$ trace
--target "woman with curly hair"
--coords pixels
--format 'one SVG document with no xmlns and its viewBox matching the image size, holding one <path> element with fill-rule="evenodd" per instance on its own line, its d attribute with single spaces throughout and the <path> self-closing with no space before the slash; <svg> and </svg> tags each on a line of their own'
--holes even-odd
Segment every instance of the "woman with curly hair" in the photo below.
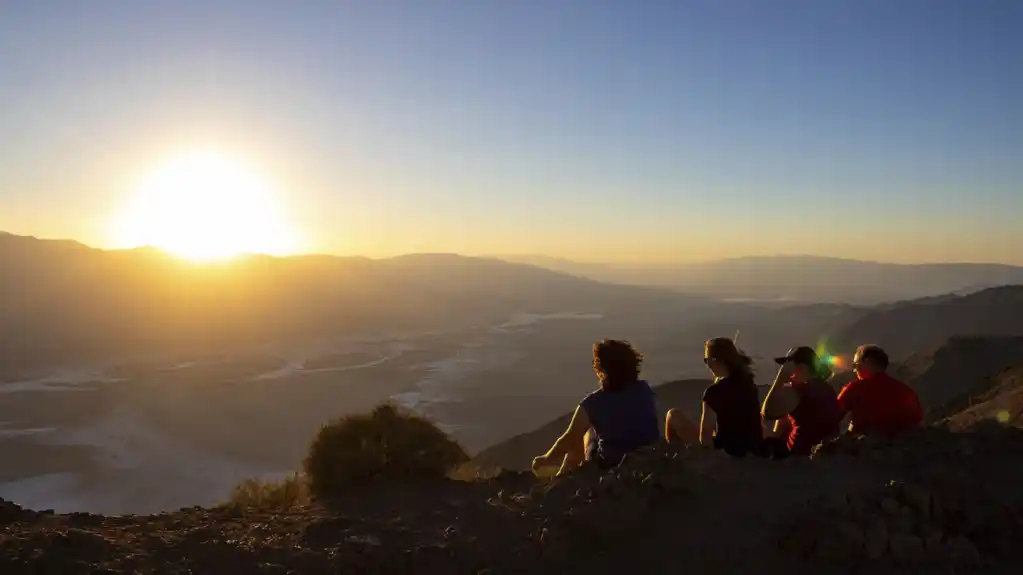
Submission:
<svg viewBox="0 0 1023 575">
<path fill-rule="evenodd" d="M 559 475 L 574 468 L 584 461 L 593 461 L 602 468 L 617 466 L 627 453 L 655 443 L 660 436 L 654 391 L 640 376 L 643 357 L 631 344 L 622 340 L 603 340 L 593 346 L 593 368 L 599 380 L 599 388 L 583 398 L 574 413 L 568 427 L 546 454 L 533 458 L 533 468 L 560 466 Z"/>
</svg>

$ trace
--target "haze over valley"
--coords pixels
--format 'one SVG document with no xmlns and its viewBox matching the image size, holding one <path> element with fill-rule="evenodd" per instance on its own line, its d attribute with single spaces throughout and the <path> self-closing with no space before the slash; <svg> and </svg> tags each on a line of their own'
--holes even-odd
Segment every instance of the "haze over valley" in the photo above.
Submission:
<svg viewBox="0 0 1023 575">
<path fill-rule="evenodd" d="M 879 341 L 902 357 L 956 335 L 1016 335 L 1023 310 L 1019 287 L 994 288 L 975 293 L 870 306 L 848 304 L 738 301 L 661 288 L 604 283 L 532 266 L 493 259 L 427 254 L 380 260 L 311 256 L 280 258 L 257 256 L 198 266 L 150 249 L 104 252 L 75 243 L 0 235 L 4 274 L 0 281 L 4 358 L 0 392 L 0 454 L 9 462 L 0 478 L 0 496 L 43 508 L 138 513 L 222 501 L 240 478 L 279 477 L 298 469 L 309 439 L 322 424 L 342 414 L 363 412 L 386 400 L 428 415 L 475 453 L 559 417 L 596 384 L 590 365 L 590 346 L 604 337 L 628 338 L 647 355 L 643 376 L 655 383 L 705 377 L 701 343 L 709 337 L 739 333 L 740 345 L 756 358 L 764 384 L 774 371 L 769 358 L 798 343 L 819 344 L 840 357 L 862 341 Z M 966 288 L 988 280 L 983 270 L 955 287 Z M 694 411 L 699 394 L 676 397 Z M 757 295 L 759 284 L 735 285 Z"/>
</svg>

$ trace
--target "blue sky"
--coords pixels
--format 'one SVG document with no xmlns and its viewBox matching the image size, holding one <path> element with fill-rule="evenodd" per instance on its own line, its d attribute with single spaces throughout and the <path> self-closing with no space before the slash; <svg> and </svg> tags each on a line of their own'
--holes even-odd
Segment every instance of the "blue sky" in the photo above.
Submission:
<svg viewBox="0 0 1023 575">
<path fill-rule="evenodd" d="M 891 261 L 1000 261 L 1023 264 L 1023 15 L 1023 3 L 1010 0 L 847 0 L 501 1 L 359 2 L 39 0 L 0 3 L 0 229 L 109 245 L 109 219 L 131 196 L 134 183 L 174 153 L 209 147 L 226 150 L 271 182 L 309 250 L 382 256 L 404 252 L 537 253 L 588 260 L 683 261 L 743 255 L 806 253 Z"/>
</svg>

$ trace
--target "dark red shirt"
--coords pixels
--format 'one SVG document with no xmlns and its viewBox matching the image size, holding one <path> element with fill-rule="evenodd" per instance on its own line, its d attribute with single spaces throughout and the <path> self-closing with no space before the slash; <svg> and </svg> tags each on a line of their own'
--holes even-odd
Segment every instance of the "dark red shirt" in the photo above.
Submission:
<svg viewBox="0 0 1023 575">
<path fill-rule="evenodd" d="M 922 424 L 925 415 L 916 392 L 906 384 L 884 373 L 877 373 L 866 379 L 858 379 L 851 382 L 844 387 L 838 397 L 839 405 L 843 413 L 851 413 L 851 432 L 872 435 L 896 436 L 906 432 Z"/>
<path fill-rule="evenodd" d="M 791 383 L 792 387 L 799 396 L 799 404 L 788 417 L 790 424 L 790 431 L 787 443 L 790 452 L 795 455 L 809 455 L 815 445 L 838 434 L 842 416 L 835 391 L 830 384 L 818 377 L 803 383 Z"/>
</svg>

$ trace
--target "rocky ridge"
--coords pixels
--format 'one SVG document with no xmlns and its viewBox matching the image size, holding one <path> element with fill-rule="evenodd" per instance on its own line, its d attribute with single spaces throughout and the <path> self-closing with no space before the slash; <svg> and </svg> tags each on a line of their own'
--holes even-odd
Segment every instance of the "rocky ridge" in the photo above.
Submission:
<svg viewBox="0 0 1023 575">
<path fill-rule="evenodd" d="M 619 469 L 603 473 L 590 468 L 549 482 L 532 478 L 532 474 L 505 472 L 490 480 L 381 485 L 338 500 L 285 511 L 196 507 L 153 516 L 60 515 L 23 509 L 11 502 L 0 503 L 0 572 L 6 573 L 471 573 L 558 573 L 665 572 L 689 569 L 704 573 L 725 573 L 748 569 L 763 573 L 824 572 L 912 573 L 924 568 L 961 573 L 1011 573 L 1023 566 L 1023 441 L 1023 430 L 985 423 L 960 432 L 934 426 L 894 442 L 846 438 L 820 447 L 810 460 L 735 459 L 698 449 L 673 450 L 664 445 L 629 456 Z"/>
</svg>

